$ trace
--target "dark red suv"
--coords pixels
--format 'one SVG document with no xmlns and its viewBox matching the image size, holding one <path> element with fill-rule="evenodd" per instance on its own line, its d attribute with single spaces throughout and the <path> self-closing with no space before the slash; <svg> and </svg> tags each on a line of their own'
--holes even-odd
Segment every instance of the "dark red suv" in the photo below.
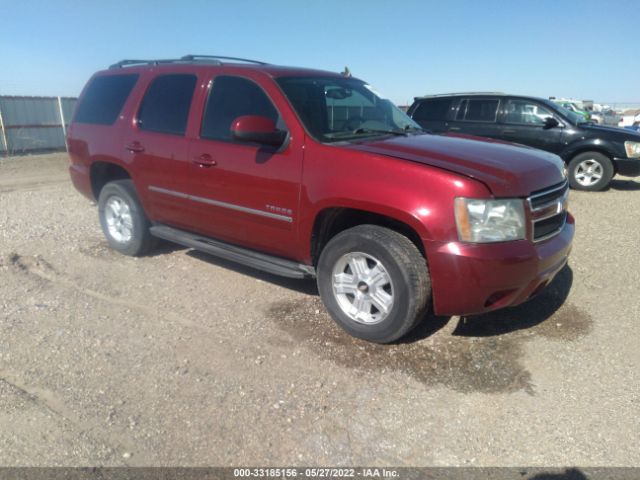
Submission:
<svg viewBox="0 0 640 480">
<path fill-rule="evenodd" d="M 437 315 L 475 314 L 522 303 L 545 287 L 566 263 L 574 233 L 574 219 L 567 211 L 568 187 L 563 162 L 554 154 L 494 141 L 484 141 L 460 135 L 431 136 L 365 82 L 330 72 L 276 66 L 242 59 L 204 56 L 187 56 L 177 60 L 122 61 L 93 76 L 82 93 L 68 135 L 73 185 L 82 193 L 98 202 L 100 223 L 111 247 L 127 255 L 142 255 L 150 249 L 156 236 L 279 275 L 297 278 L 316 277 L 321 298 L 335 321 L 351 334 L 375 342 L 391 342 L 409 332 L 431 307 Z"/>
</svg>

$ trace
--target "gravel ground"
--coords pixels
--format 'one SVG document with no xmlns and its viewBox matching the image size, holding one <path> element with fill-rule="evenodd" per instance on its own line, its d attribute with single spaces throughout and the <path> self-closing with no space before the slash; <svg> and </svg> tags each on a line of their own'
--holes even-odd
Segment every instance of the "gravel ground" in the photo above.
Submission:
<svg viewBox="0 0 640 480">
<path fill-rule="evenodd" d="M 571 208 L 577 219 L 577 235 L 570 263 L 542 295 L 521 307 L 473 318 L 431 318 L 406 342 L 391 346 L 377 346 L 352 339 L 335 326 L 322 307 L 313 282 L 285 280 L 167 244 L 154 255 L 138 259 L 121 256 L 108 249 L 99 228 L 96 208 L 70 186 L 63 153 L 0 160 L 0 465 L 24 466 L 149 465 L 291 465 L 502 466 L 525 465 L 640 466 L 640 302 L 637 290 L 640 283 L 640 182 L 619 177 L 605 193 L 571 193 Z"/>
</svg>

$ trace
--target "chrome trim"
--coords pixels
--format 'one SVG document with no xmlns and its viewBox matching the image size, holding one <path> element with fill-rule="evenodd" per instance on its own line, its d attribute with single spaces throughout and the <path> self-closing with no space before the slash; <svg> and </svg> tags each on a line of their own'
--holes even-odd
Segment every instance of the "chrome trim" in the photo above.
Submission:
<svg viewBox="0 0 640 480">
<path fill-rule="evenodd" d="M 238 205 L 220 201 L 198 196 L 192 195 L 159 187 L 151 185 L 147 188 L 152 191 L 168 195 L 216 206 L 255 215 L 291 223 L 293 222 L 293 218 L 289 216 L 281 215 Z"/>
<path fill-rule="evenodd" d="M 527 198 L 527 202 L 531 217 L 531 240 L 535 243 L 539 243 L 555 236 L 560 233 L 566 224 L 567 218 L 567 210 L 569 192 L 568 181 L 564 181 L 562 184 L 536 193 L 531 195 Z M 562 224 L 555 230 L 539 238 L 535 238 L 535 225 L 539 222 L 563 213 L 565 214 Z M 544 204 L 534 208 L 532 204 L 532 199 L 544 196 L 564 190 L 566 189 L 563 195 L 555 198 Z M 553 206 L 557 207 L 548 213 L 544 211 L 549 209 Z M 537 218 L 535 213 L 545 212 Z"/>
<path fill-rule="evenodd" d="M 560 214 L 567 209 L 569 190 L 568 190 L 560 197 L 555 198 L 555 199 L 535 208 L 532 206 L 532 202 L 528 198 L 528 202 L 534 223 L 543 220 L 547 219 Z M 553 210 L 550 210 L 552 207 L 556 207 Z M 545 212 L 549 209 L 549 212 Z"/>
<path fill-rule="evenodd" d="M 555 187 L 552 187 L 548 189 L 540 191 L 536 193 L 529 196 L 528 198 L 529 200 L 535 198 L 542 196 L 547 195 L 556 191 L 564 189 L 567 185 L 568 181 L 565 180 L 563 183 Z"/>
</svg>

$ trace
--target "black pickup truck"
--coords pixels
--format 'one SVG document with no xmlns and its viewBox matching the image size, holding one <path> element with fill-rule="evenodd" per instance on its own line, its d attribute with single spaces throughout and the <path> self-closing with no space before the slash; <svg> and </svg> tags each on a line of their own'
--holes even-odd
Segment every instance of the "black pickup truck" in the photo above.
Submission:
<svg viewBox="0 0 640 480">
<path fill-rule="evenodd" d="M 492 138 L 534 147 L 559 155 L 567 165 L 570 184 L 575 189 L 596 191 L 606 188 L 615 174 L 627 176 L 640 176 L 640 133 L 619 128 L 598 126 L 548 100 L 537 98 L 489 92 L 485 93 L 464 93 L 416 97 L 407 113 L 424 128 L 434 133 L 464 134 Z"/>
</svg>

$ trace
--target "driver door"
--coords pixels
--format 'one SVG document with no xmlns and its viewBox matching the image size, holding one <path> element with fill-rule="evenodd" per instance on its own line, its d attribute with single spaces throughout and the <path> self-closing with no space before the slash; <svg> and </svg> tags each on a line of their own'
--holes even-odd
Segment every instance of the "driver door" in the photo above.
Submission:
<svg viewBox="0 0 640 480">
<path fill-rule="evenodd" d="M 558 126 L 549 128 L 545 124 L 545 118 L 550 117 L 555 118 L 552 111 L 540 104 L 526 99 L 512 99 L 506 102 L 504 110 L 504 118 L 501 135 L 504 140 L 525 145 L 555 153 L 561 152 L 563 148 L 562 139 L 563 128 L 560 120 Z"/>
<path fill-rule="evenodd" d="M 272 119 L 280 129 L 287 129 L 274 103 L 261 86 L 252 79 L 239 76 L 222 75 L 211 78 L 198 138 L 192 141 L 189 153 L 189 178 L 192 206 L 198 229 L 209 236 L 257 250 L 267 250 L 271 253 L 288 257 L 296 250 L 296 238 L 299 215 L 298 207 L 302 169 L 303 139 L 302 135 L 290 136 L 280 148 L 238 141 L 233 138 L 230 131 L 232 122 L 240 116 L 255 115 Z"/>
</svg>

